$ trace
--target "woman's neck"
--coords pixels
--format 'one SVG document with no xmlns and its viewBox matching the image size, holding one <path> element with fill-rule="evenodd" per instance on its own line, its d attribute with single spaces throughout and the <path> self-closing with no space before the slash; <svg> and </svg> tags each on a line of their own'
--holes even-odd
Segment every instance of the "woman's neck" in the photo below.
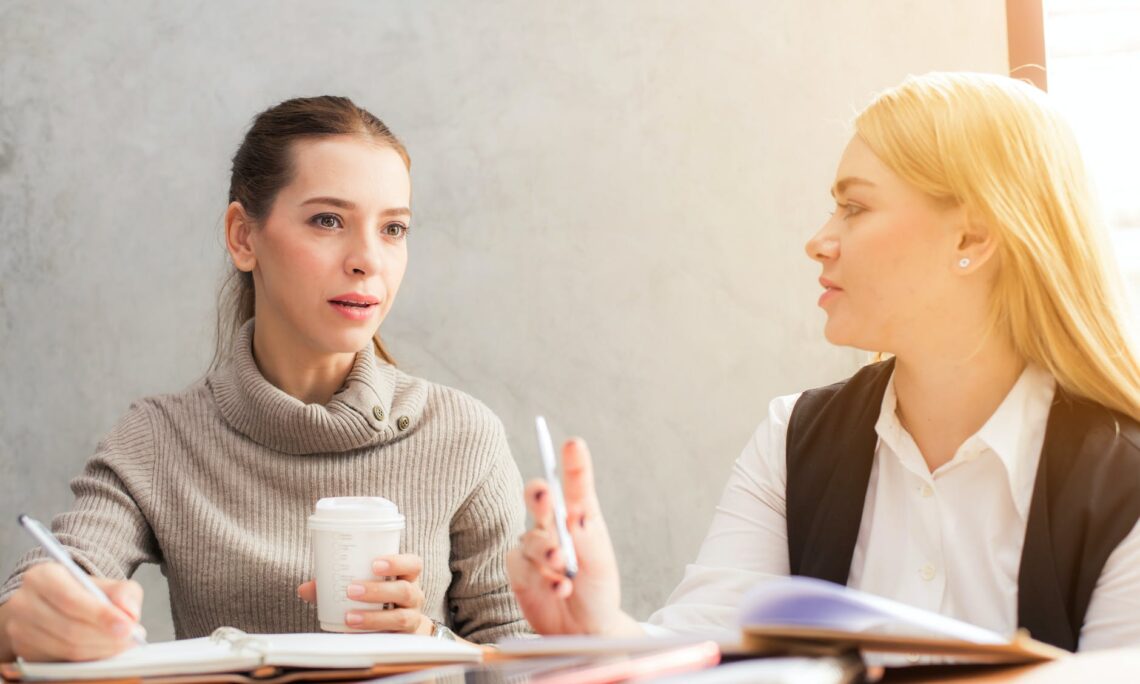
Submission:
<svg viewBox="0 0 1140 684">
<path fill-rule="evenodd" d="M 1025 368 L 1025 362 L 1005 339 L 994 334 L 977 341 L 967 340 L 965 346 L 960 339 L 953 346 L 955 350 L 937 348 L 903 352 L 897 354 L 894 375 L 898 418 L 914 440 L 932 472 L 952 459 L 960 446 L 983 426 L 1001 404 Z M 965 356 L 957 349 L 970 348 L 973 341 L 976 352 Z"/>
<path fill-rule="evenodd" d="M 321 354 L 301 344 L 287 342 L 288 335 L 268 329 L 273 324 L 265 325 L 259 320 L 253 331 L 253 357 L 261 373 L 268 381 L 279 389 L 304 403 L 325 405 L 330 401 L 333 395 L 343 384 L 354 363 L 355 353 Z"/>
</svg>

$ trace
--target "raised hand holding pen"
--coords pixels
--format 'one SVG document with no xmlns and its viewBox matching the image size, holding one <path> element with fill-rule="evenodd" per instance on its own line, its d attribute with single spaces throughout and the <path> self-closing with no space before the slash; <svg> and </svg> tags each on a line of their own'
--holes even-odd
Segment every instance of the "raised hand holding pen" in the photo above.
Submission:
<svg viewBox="0 0 1140 684">
<path fill-rule="evenodd" d="M 133 581 L 86 577 L 106 599 L 106 603 L 88 589 L 59 562 L 45 562 L 33 566 L 24 574 L 22 584 L 0 608 L 0 626 L 6 633 L 10 654 L 31 661 L 90 660 L 113 656 L 139 642 L 145 633 L 139 624 L 143 594 L 141 586 Z"/>
<path fill-rule="evenodd" d="M 529 481 L 524 492 L 526 505 L 534 521 L 534 527 L 522 535 L 519 544 L 508 553 L 507 562 L 512 588 L 522 611 L 534 629 L 542 634 L 641 635 L 643 631 L 635 620 L 621 610 L 619 573 L 610 538 L 595 491 L 591 459 L 586 443 L 580 439 L 572 439 L 564 444 L 562 452 L 566 526 L 573 541 L 578 563 L 577 572 L 572 580 L 565 575 L 566 564 L 561 552 L 549 486 L 545 480 L 537 479 Z"/>
</svg>

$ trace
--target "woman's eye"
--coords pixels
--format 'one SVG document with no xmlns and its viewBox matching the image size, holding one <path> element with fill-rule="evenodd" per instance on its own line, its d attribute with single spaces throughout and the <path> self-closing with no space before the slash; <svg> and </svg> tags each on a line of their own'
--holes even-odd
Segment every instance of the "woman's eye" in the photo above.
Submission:
<svg viewBox="0 0 1140 684">
<path fill-rule="evenodd" d="M 866 210 L 859 205 L 848 203 L 847 204 L 837 203 L 836 210 L 831 214 L 841 213 L 844 218 L 851 218 L 861 213 Z"/>
<path fill-rule="evenodd" d="M 400 238 L 406 236 L 409 227 L 400 223 L 390 223 L 385 225 L 383 230 L 386 236 Z"/>
<path fill-rule="evenodd" d="M 341 227 L 341 221 L 335 214 L 320 214 L 312 218 L 311 222 L 321 228 L 332 230 Z"/>
</svg>

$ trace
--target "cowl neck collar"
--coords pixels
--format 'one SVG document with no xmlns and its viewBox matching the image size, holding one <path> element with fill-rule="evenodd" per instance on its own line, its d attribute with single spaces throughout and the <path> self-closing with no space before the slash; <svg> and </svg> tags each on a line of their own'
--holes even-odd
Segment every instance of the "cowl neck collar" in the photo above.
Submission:
<svg viewBox="0 0 1140 684">
<path fill-rule="evenodd" d="M 229 359 L 206 379 L 223 418 L 233 428 L 264 447 L 288 454 L 305 454 L 341 452 L 377 445 L 402 437 L 412 432 L 422 413 L 426 392 L 425 383 L 410 378 L 376 357 L 371 345 L 356 353 L 352 367 L 342 386 L 326 404 L 307 404 L 284 392 L 265 379 L 257 365 L 252 352 L 254 321 L 250 320 L 242 326 Z"/>
</svg>

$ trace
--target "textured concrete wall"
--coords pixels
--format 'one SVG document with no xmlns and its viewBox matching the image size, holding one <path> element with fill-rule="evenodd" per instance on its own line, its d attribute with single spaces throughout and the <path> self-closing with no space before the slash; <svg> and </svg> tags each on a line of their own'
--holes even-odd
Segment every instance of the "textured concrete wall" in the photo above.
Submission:
<svg viewBox="0 0 1140 684">
<path fill-rule="evenodd" d="M 289 96 L 325 93 L 348 94 L 386 120 L 412 151 L 415 218 L 408 278 L 383 334 L 408 371 L 470 391 L 500 412 L 525 476 L 537 474 L 530 421 L 536 411 L 549 415 L 556 438 L 575 432 L 589 438 L 624 575 L 626 607 L 642 617 L 662 602 L 699 546 L 729 467 L 773 396 L 842 377 L 857 367 L 857 353 L 829 347 L 822 338 L 815 269 L 801 247 L 830 209 L 827 189 L 854 109 L 908 73 L 939 69 L 1006 70 L 1003 3 L 992 0 L 809 0 L 754 2 L 373 2 L 6 2 L 0 3 L 0 350 L 0 572 L 7 572 L 29 543 L 13 523 L 18 510 L 47 518 L 70 505 L 68 481 L 134 396 L 178 390 L 201 375 L 211 356 L 216 293 L 224 263 L 220 231 L 230 157 L 252 114 Z M 156 638 L 171 635 L 161 574 L 150 568 L 140 574 L 149 591 L 145 619 Z"/>
</svg>

